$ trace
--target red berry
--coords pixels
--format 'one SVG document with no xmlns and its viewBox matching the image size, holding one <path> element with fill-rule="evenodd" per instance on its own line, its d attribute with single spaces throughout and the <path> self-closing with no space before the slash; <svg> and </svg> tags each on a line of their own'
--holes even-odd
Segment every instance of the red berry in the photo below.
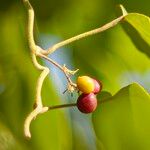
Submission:
<svg viewBox="0 0 150 150">
<path fill-rule="evenodd" d="M 96 109 L 97 105 L 97 100 L 95 95 L 93 94 L 95 93 L 83 94 L 85 93 L 82 94 L 78 97 L 77 104 L 78 109 L 83 113 L 90 113 L 94 111 Z"/>
<path fill-rule="evenodd" d="M 102 83 L 99 81 L 95 79 L 93 79 L 94 84 L 94 88 L 93 92 L 94 94 L 98 94 L 102 89 Z"/>
</svg>

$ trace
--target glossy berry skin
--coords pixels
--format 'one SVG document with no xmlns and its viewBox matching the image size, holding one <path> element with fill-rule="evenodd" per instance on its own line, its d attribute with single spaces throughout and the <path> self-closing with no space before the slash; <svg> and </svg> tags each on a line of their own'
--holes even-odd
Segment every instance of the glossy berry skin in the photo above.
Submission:
<svg viewBox="0 0 150 150">
<path fill-rule="evenodd" d="M 93 92 L 94 94 L 98 94 L 102 89 L 102 83 L 99 81 L 95 79 L 93 79 L 94 84 L 94 88 Z"/>
<path fill-rule="evenodd" d="M 77 86 L 80 91 L 86 94 L 91 93 L 94 89 L 94 84 L 93 79 L 87 76 L 79 76 L 77 80 Z"/>
<path fill-rule="evenodd" d="M 86 94 L 84 94 L 84 93 L 80 95 L 77 101 L 77 106 L 79 110 L 83 113 L 90 113 L 94 111 L 96 109 L 97 105 L 97 101 L 96 97 L 94 93 Z"/>
</svg>

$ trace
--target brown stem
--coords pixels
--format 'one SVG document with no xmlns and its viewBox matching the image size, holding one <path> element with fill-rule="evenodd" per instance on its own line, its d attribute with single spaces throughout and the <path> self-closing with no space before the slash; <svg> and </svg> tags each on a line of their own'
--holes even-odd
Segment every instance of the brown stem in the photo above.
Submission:
<svg viewBox="0 0 150 150">
<path fill-rule="evenodd" d="M 70 104 L 66 104 L 53 106 L 49 106 L 48 109 L 49 110 L 57 109 L 69 107 L 73 107 L 77 105 L 76 103 L 72 103 Z"/>
<path fill-rule="evenodd" d="M 117 25 L 124 17 L 124 15 L 121 16 L 106 24 L 99 28 L 83 33 L 68 39 L 64 41 L 58 43 L 54 45 L 45 51 L 42 51 L 43 54 L 47 55 L 52 53 L 59 48 L 66 45 L 71 43 L 73 42 L 81 39 L 95 34 L 100 33 L 104 31 Z"/>
</svg>

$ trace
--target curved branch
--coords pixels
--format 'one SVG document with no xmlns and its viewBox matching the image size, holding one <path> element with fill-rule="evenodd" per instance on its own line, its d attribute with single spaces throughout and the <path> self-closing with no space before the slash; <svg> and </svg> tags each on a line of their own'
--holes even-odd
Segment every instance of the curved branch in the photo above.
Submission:
<svg viewBox="0 0 150 150">
<path fill-rule="evenodd" d="M 53 106 L 45 107 L 36 107 L 28 116 L 25 121 L 24 126 L 24 131 L 25 137 L 30 138 L 31 138 L 30 127 L 30 125 L 33 119 L 34 119 L 40 114 L 47 112 L 47 111 L 57 109 L 69 107 L 73 107 L 77 105 L 76 103 L 73 103 L 69 104 L 65 104 Z"/>
<path fill-rule="evenodd" d="M 31 121 L 39 114 L 41 110 L 37 107 L 37 108 L 32 111 L 27 117 L 24 123 L 24 133 L 25 137 L 30 138 L 31 138 L 30 127 Z"/>
<path fill-rule="evenodd" d="M 41 106 L 42 107 L 41 93 L 42 88 L 43 84 L 44 81 L 46 77 L 49 73 L 49 68 L 45 67 L 44 68 L 44 69 L 40 75 L 37 81 L 36 89 L 36 93 L 35 102 L 37 106 Z"/>
<path fill-rule="evenodd" d="M 123 15 L 114 20 L 106 24 L 99 28 L 83 33 L 73 37 L 61 42 L 56 44 L 49 48 L 45 51 L 40 51 L 45 55 L 47 55 L 52 53 L 59 48 L 66 45 L 78 40 L 83 39 L 81 38 L 85 38 L 92 35 L 103 32 L 104 31 L 115 26 L 116 25 L 122 20 L 123 20 L 123 19 L 125 15 Z"/>
<path fill-rule="evenodd" d="M 35 104 L 35 108 L 27 117 L 24 123 L 24 135 L 29 138 L 31 138 L 30 127 L 31 122 L 38 114 L 43 113 L 44 110 L 46 109 L 43 109 L 47 107 L 43 107 L 41 96 L 41 92 L 43 83 L 45 79 L 49 72 L 49 68 L 45 67 L 39 65 L 39 67 L 42 67 L 39 69 L 43 69 L 43 70 L 39 77 L 37 81 L 36 89 Z"/>
<path fill-rule="evenodd" d="M 25 121 L 24 126 L 24 131 L 25 137 L 30 138 L 31 138 L 30 127 L 31 121 L 37 117 L 37 115 L 47 112 L 49 109 L 49 107 L 38 107 L 32 111 L 28 116 Z"/>
<path fill-rule="evenodd" d="M 36 90 L 35 102 L 34 106 L 35 106 L 33 111 L 29 114 L 25 120 L 24 125 L 24 133 L 25 137 L 31 138 L 30 127 L 30 125 L 33 119 L 37 117 L 36 116 L 47 111 L 51 109 L 54 109 L 59 108 L 72 106 L 70 103 L 68 106 L 68 104 L 60 106 L 43 107 L 41 95 L 41 91 L 42 89 L 43 83 L 46 77 L 49 73 L 49 68 L 46 67 L 39 64 L 36 57 L 37 56 L 43 57 L 39 55 L 42 50 L 42 48 L 41 48 L 35 44 L 34 39 L 33 33 L 34 19 L 34 11 L 31 5 L 28 0 L 23 0 L 24 3 L 27 9 L 28 13 L 28 18 L 27 35 L 29 47 L 32 53 L 31 54 L 32 60 L 34 65 L 38 70 L 42 71 L 42 72 L 39 77 L 37 81 Z M 65 69 L 59 65 L 57 63 L 53 62 L 57 67 L 65 72 Z"/>
<path fill-rule="evenodd" d="M 28 13 L 28 20 L 27 24 L 28 22 L 27 29 L 27 35 L 28 39 L 27 37 L 28 41 L 29 47 L 32 51 L 33 52 L 37 51 L 34 49 L 36 49 L 36 45 L 34 39 L 33 31 L 34 23 L 34 11 L 29 1 L 27 0 L 23 0 L 23 1 Z"/>
</svg>

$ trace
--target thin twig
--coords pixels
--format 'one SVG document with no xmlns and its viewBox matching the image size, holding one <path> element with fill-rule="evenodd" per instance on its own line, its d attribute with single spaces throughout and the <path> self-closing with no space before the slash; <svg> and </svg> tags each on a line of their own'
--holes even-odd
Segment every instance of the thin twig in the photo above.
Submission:
<svg viewBox="0 0 150 150">
<path fill-rule="evenodd" d="M 53 106 L 49 106 L 48 109 L 48 110 L 57 109 L 69 107 L 73 107 L 77 105 L 76 103 L 72 103 L 70 104 L 66 104 Z"/>
<path fill-rule="evenodd" d="M 50 62 L 57 67 L 64 73 L 69 84 L 75 88 L 76 88 L 76 84 L 71 81 L 69 74 L 73 74 L 72 75 L 76 73 L 78 70 L 78 69 L 74 71 L 72 71 L 68 69 L 64 66 L 62 66 L 53 60 L 46 56 L 42 54 L 38 54 L 38 56 L 45 59 Z"/>
<path fill-rule="evenodd" d="M 100 33 L 104 31 L 117 25 L 124 17 L 124 16 L 125 15 L 121 16 L 114 20 L 106 24 L 99 28 L 83 33 L 73 37 L 61 42 L 56 44 L 44 51 L 40 51 L 45 55 L 47 55 L 52 53 L 59 48 L 66 45 L 71 43 L 73 42 L 81 39 L 95 34 Z"/>
<path fill-rule="evenodd" d="M 62 71 L 64 71 L 63 67 L 59 64 L 50 58 L 42 54 L 38 54 L 38 56 L 45 59 L 57 67 Z"/>
</svg>

